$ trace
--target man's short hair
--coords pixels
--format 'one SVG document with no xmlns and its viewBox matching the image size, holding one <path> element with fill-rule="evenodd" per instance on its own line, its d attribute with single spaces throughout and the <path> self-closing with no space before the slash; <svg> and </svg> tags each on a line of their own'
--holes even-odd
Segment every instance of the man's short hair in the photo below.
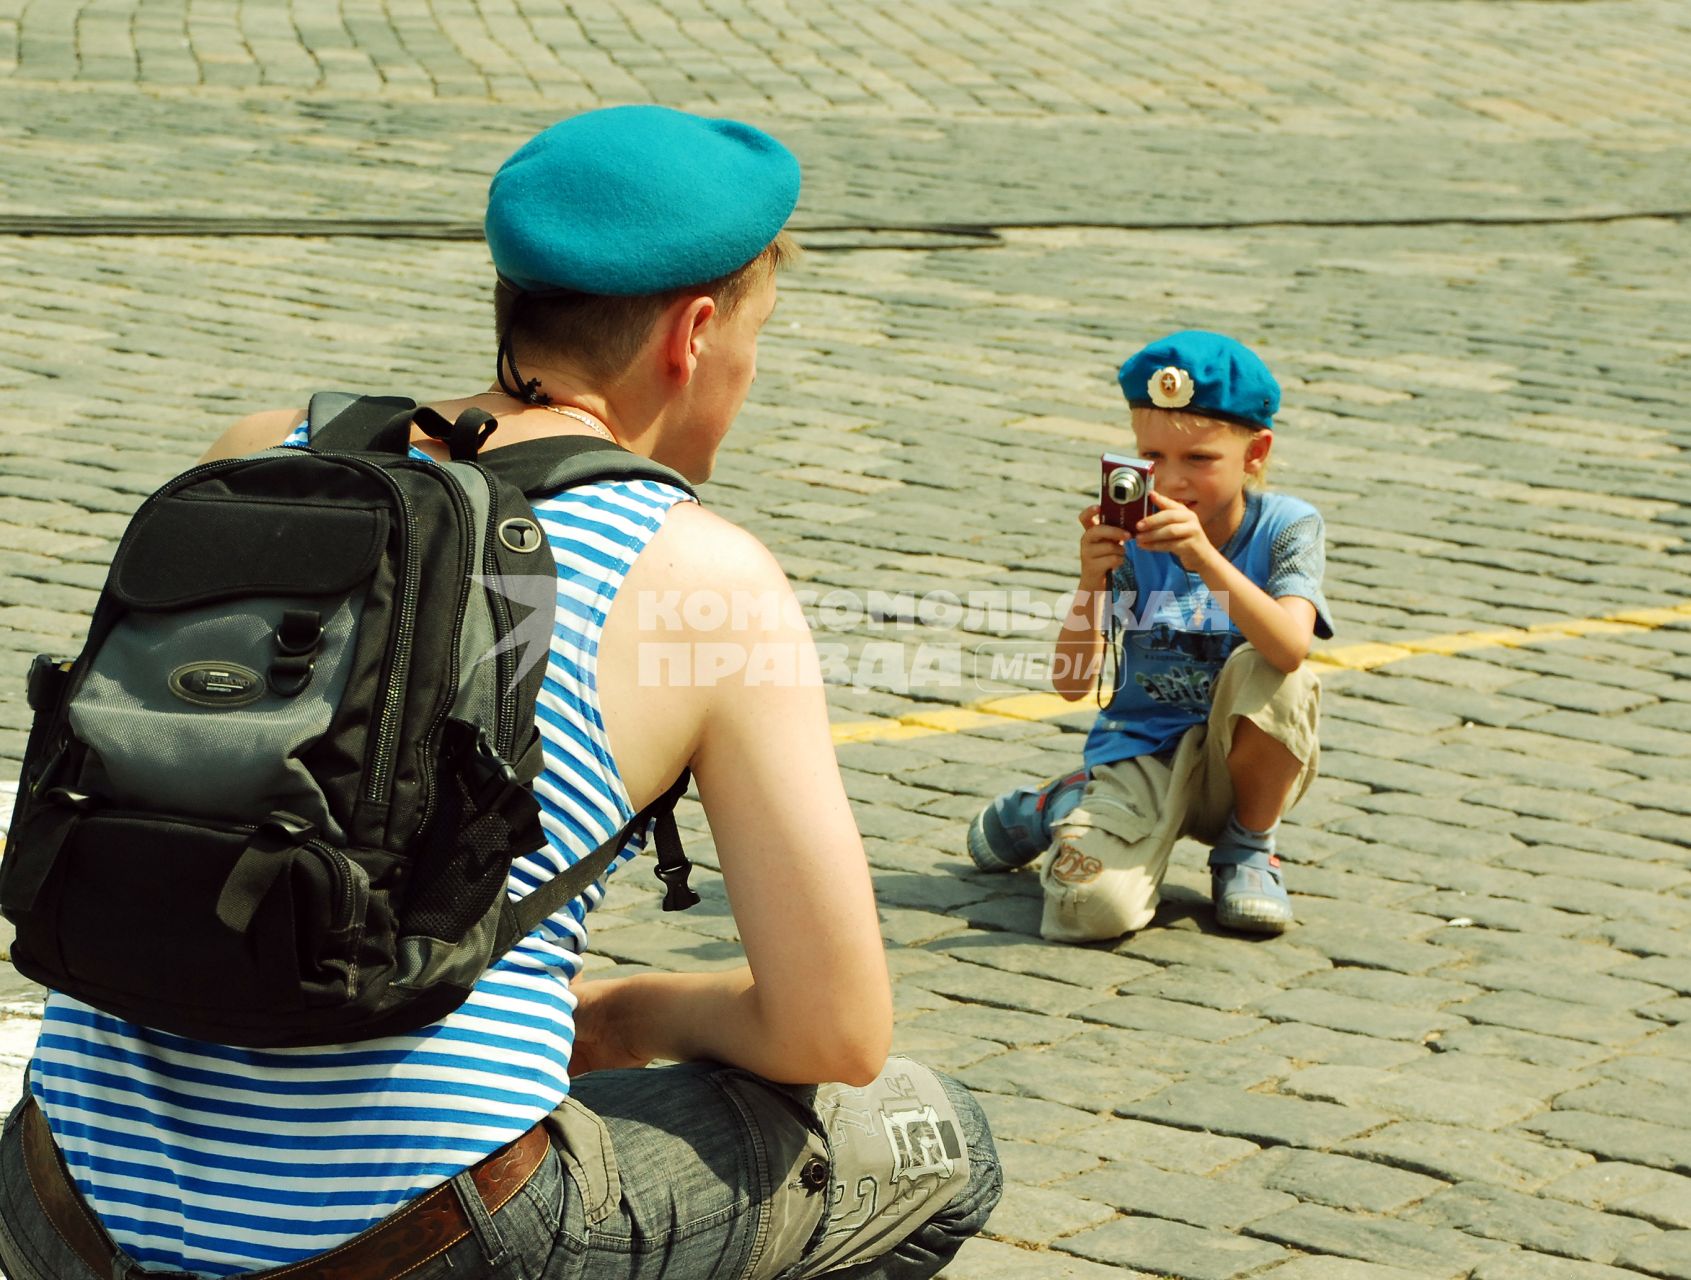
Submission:
<svg viewBox="0 0 1691 1280">
<path fill-rule="evenodd" d="M 788 232 L 782 231 L 757 257 L 735 271 L 714 280 L 653 294 L 622 296 L 581 293 L 523 295 L 502 279 L 495 282 L 494 297 L 495 331 L 501 342 L 508 341 L 519 367 L 561 358 L 594 378 L 613 378 L 628 369 L 662 312 L 681 298 L 711 296 L 723 318 L 733 314 L 766 273 L 777 271 L 795 261 L 801 249 Z"/>
</svg>

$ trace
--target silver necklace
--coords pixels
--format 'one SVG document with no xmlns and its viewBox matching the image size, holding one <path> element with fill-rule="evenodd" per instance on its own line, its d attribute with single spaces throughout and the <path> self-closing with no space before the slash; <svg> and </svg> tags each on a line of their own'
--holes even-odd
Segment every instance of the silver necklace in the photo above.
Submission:
<svg viewBox="0 0 1691 1280">
<path fill-rule="evenodd" d="M 586 426 L 597 435 L 613 443 L 617 443 L 614 436 L 606 425 L 590 414 L 567 406 L 559 406 L 540 402 L 537 407 L 572 419 Z"/>
</svg>

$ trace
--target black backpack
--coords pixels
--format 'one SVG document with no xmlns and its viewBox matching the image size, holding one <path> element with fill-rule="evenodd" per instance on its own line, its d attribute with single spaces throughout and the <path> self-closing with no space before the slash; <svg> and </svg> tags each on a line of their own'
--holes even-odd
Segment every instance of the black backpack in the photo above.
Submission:
<svg viewBox="0 0 1691 1280">
<path fill-rule="evenodd" d="M 474 409 L 452 423 L 408 400 L 324 393 L 311 398 L 311 448 L 278 448 L 197 466 L 167 483 L 138 508 L 118 548 L 81 654 L 73 663 L 37 657 L 28 685 L 34 719 L 0 878 L 0 908 L 17 929 L 11 960 L 23 975 L 125 1019 L 196 1039 L 258 1047 L 343 1043 L 419 1028 L 456 1009 L 488 966 L 601 875 L 631 834 L 653 823 L 667 911 L 695 903 L 671 814 L 687 776 L 584 861 L 513 905 L 505 892 L 511 860 L 544 844 L 531 782 L 543 764 L 534 710 L 547 655 L 519 653 L 514 634 L 528 609 L 511 599 L 511 580 L 542 575 L 553 587 L 514 593 L 551 610 L 556 566 L 529 501 L 587 481 L 652 478 L 692 491 L 676 473 L 604 441 L 568 436 L 517 443 L 476 458 L 494 420 Z M 407 456 L 412 422 L 450 446 L 444 465 Z"/>
</svg>

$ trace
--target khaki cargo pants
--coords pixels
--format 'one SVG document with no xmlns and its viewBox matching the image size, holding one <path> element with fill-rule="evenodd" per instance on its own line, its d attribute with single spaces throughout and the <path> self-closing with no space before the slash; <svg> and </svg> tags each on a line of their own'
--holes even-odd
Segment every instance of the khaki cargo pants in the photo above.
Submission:
<svg viewBox="0 0 1691 1280">
<path fill-rule="evenodd" d="M 1144 756 L 1094 768 L 1079 806 L 1058 824 L 1039 876 L 1044 895 L 1041 932 L 1046 939 L 1075 942 L 1108 939 L 1146 927 L 1153 917 L 1173 845 L 1187 834 L 1212 845 L 1224 829 L 1233 807 L 1233 788 L 1227 765 L 1236 719 L 1243 716 L 1290 751 L 1303 765 L 1288 803 L 1288 810 L 1305 792 L 1317 773 L 1320 683 L 1307 662 L 1289 676 L 1270 665 L 1248 642 L 1233 652 L 1217 678 L 1208 722 L 1187 731 L 1170 759 Z"/>
</svg>

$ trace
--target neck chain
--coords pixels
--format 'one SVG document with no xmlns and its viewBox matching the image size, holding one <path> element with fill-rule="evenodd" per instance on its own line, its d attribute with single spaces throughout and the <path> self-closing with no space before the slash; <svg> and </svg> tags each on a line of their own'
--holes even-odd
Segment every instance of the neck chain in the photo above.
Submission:
<svg viewBox="0 0 1691 1280">
<path fill-rule="evenodd" d="M 617 443 L 613 434 L 605 424 L 587 412 L 566 406 L 559 406 L 548 403 L 537 403 L 536 407 L 570 418 L 586 426 L 597 435 L 613 443 Z"/>
</svg>

